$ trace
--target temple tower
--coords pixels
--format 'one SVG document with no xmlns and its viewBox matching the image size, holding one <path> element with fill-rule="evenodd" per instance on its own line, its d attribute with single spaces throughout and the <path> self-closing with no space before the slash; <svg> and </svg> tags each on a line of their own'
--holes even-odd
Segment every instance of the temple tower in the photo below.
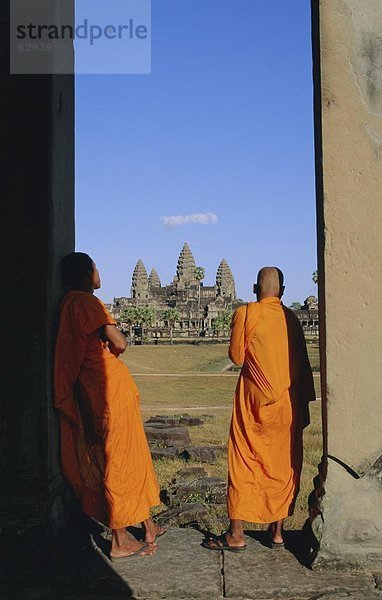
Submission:
<svg viewBox="0 0 382 600">
<path fill-rule="evenodd" d="M 178 260 L 176 276 L 174 278 L 174 282 L 179 290 L 181 290 L 192 285 L 199 285 L 195 277 L 195 266 L 196 268 L 195 260 L 191 251 L 187 243 L 185 243 L 183 247 Z"/>
<path fill-rule="evenodd" d="M 231 270 L 226 260 L 224 258 L 220 264 L 218 268 L 216 278 L 216 282 L 217 292 L 218 296 L 229 297 L 233 300 L 236 299 L 235 281 Z"/>
<path fill-rule="evenodd" d="M 154 288 L 160 288 L 161 286 L 161 282 L 158 274 L 155 268 L 152 268 L 148 281 L 150 290 L 151 289 Z"/>
<path fill-rule="evenodd" d="M 135 267 L 132 278 L 131 297 L 134 298 L 146 298 L 148 293 L 149 283 L 147 271 L 141 259 L 139 259 Z"/>
</svg>

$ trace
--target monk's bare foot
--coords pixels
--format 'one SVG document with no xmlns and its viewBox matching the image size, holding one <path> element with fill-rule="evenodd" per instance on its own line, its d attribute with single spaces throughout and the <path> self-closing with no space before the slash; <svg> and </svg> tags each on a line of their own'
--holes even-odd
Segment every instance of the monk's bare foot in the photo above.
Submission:
<svg viewBox="0 0 382 600">
<path fill-rule="evenodd" d="M 117 558 L 128 557 L 138 553 L 143 556 L 154 554 L 157 550 L 157 546 L 154 544 L 149 544 L 138 541 L 128 535 L 126 531 L 117 530 L 113 530 L 112 545 L 110 553 L 111 558 Z"/>
<path fill-rule="evenodd" d="M 228 530 L 223 536 L 226 541 L 230 546 L 238 548 L 246 546 L 244 534 L 243 521 L 239 519 L 232 519 L 231 517 L 229 524 Z"/>
<path fill-rule="evenodd" d="M 229 545 L 233 547 L 243 547 L 246 545 L 245 542 L 244 534 L 230 530 L 228 530 L 225 535 L 226 540 Z"/>
<path fill-rule="evenodd" d="M 167 532 L 167 528 L 163 527 L 156 523 L 152 519 L 148 519 L 142 523 L 145 530 L 144 541 L 151 544 L 154 543 L 157 538 L 163 535 Z"/>
</svg>

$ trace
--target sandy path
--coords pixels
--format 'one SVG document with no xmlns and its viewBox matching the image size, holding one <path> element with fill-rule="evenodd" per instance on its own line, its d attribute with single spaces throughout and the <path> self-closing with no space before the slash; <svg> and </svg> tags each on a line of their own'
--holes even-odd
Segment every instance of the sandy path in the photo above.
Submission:
<svg viewBox="0 0 382 600">
<path fill-rule="evenodd" d="M 135 377 L 237 377 L 239 376 L 239 372 L 229 374 L 224 372 L 214 373 L 193 372 L 179 373 L 136 373 L 132 372 L 131 374 Z M 319 377 L 321 373 L 313 373 L 313 377 Z"/>
<path fill-rule="evenodd" d="M 238 377 L 237 373 L 230 374 L 222 373 L 199 373 L 195 372 L 177 373 L 136 373 L 132 372 L 131 374 L 135 377 L 141 376 L 146 377 L 234 377 Z"/>
<path fill-rule="evenodd" d="M 155 410 L 156 411 L 160 410 L 173 411 L 198 411 L 203 410 L 207 415 L 209 410 L 232 410 L 232 404 L 228 405 L 206 406 L 207 405 L 201 406 L 183 406 L 181 407 L 177 406 L 157 405 L 153 406 L 149 405 L 147 406 L 141 403 L 141 409 L 145 411 L 151 411 Z M 315 401 L 320 401 L 323 399 L 319 396 Z"/>
</svg>

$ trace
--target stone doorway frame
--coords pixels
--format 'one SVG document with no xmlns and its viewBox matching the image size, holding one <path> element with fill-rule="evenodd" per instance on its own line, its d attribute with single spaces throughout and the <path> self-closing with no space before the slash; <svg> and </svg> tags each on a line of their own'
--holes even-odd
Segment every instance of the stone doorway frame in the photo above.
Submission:
<svg viewBox="0 0 382 600">
<path fill-rule="evenodd" d="M 312 528 L 319 545 L 314 564 L 318 568 L 339 564 L 354 567 L 382 564 L 382 437 L 380 427 L 382 420 L 382 404 L 379 390 L 382 383 L 380 337 L 381 325 L 376 323 L 372 312 L 382 305 L 378 283 L 382 271 L 378 257 L 382 250 L 382 213 L 380 197 L 382 186 L 382 76 L 382 4 L 375 0 L 311 0 L 313 53 L 317 223 L 323 442 L 323 456 L 311 501 Z"/>
<path fill-rule="evenodd" d="M 382 444 L 378 423 L 382 422 L 382 405 L 378 391 L 382 386 L 380 328 L 374 321 L 381 303 L 378 279 L 381 273 L 382 238 L 378 228 L 382 221 L 380 197 L 382 186 L 382 85 L 380 74 L 382 67 L 382 5 L 380 0 L 341 0 L 312 0 L 317 214 L 322 395 L 323 399 L 324 457 L 315 496 L 317 513 L 312 526 L 321 544 L 316 563 L 322 565 L 335 560 L 353 564 L 382 560 L 381 483 Z M 12 536 L 30 536 L 37 530 L 52 534 L 65 526 L 65 492 L 59 466 L 58 423 L 52 407 L 52 357 L 60 295 L 58 268 L 61 257 L 74 248 L 74 78 L 70 76 L 9 76 L 9 0 L 0 0 L 0 26 L 3 45 L 0 51 L 2 88 L 0 116 L 2 159 L 5 169 L 4 185 L 11 193 L 4 209 L 3 256 L 7 258 L 2 277 L 7 281 L 7 294 L 3 294 L 3 338 L 8 343 L 7 361 L 4 366 L 0 466 L 3 484 L 0 499 L 1 527 Z M 59 10 L 62 2 L 73 8 L 73 0 L 53 0 L 51 8 Z M 72 55 L 60 58 L 72 60 Z"/>
</svg>

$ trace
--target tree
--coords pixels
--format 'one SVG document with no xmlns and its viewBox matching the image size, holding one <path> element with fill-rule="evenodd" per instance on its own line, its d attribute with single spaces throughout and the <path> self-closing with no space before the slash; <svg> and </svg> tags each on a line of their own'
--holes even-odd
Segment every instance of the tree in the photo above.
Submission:
<svg viewBox="0 0 382 600">
<path fill-rule="evenodd" d="M 301 310 L 302 306 L 300 302 L 292 302 L 292 303 L 289 308 L 293 310 Z"/>
<path fill-rule="evenodd" d="M 144 330 L 146 326 L 150 327 L 154 325 L 157 317 L 157 312 L 155 308 L 148 306 L 142 307 L 137 307 L 138 315 L 138 323 L 141 327 L 141 338 L 143 344 L 144 336 Z"/>
<path fill-rule="evenodd" d="M 232 311 L 226 310 L 220 314 L 213 322 L 213 328 L 214 332 L 218 335 L 221 333 L 226 334 L 229 332 L 231 326 L 232 316 Z"/>
<path fill-rule="evenodd" d="M 123 323 L 127 324 L 129 327 L 129 335 L 131 339 L 132 337 L 132 328 L 134 324 L 136 324 L 138 319 L 137 308 L 133 306 L 130 306 L 122 310 L 119 320 Z"/>
<path fill-rule="evenodd" d="M 170 343 L 172 346 L 173 342 L 173 331 L 175 323 L 180 320 L 180 315 L 179 311 L 175 308 L 168 308 L 162 313 L 162 317 L 164 321 L 167 321 L 169 329 L 170 335 Z"/>
<path fill-rule="evenodd" d="M 132 337 L 132 329 L 133 325 L 141 327 L 141 337 L 143 343 L 144 335 L 144 330 L 146 326 L 149 327 L 155 324 L 157 313 L 155 307 L 145 306 L 141 307 L 135 306 L 130 306 L 122 311 L 120 319 L 121 322 L 129 324 L 130 330 L 130 334 Z"/>
<path fill-rule="evenodd" d="M 195 278 L 198 282 L 198 330 L 200 334 L 201 326 L 200 310 L 201 298 L 201 281 L 204 279 L 205 275 L 205 270 L 204 268 L 200 266 L 196 266 L 194 270 L 194 274 Z"/>
<path fill-rule="evenodd" d="M 312 277 L 312 279 L 315 284 L 318 284 L 318 271 L 317 269 L 313 272 Z"/>
</svg>

